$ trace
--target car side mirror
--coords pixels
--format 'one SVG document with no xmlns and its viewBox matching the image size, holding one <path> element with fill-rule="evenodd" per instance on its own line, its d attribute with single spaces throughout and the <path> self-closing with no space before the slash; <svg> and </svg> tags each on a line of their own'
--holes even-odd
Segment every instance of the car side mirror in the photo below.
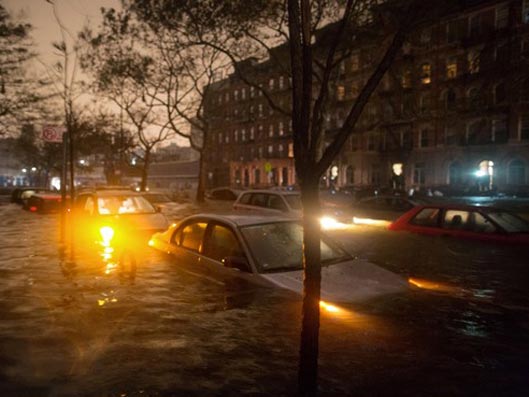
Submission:
<svg viewBox="0 0 529 397">
<path fill-rule="evenodd" d="M 226 267 L 235 269 L 246 272 L 250 272 L 250 268 L 248 260 L 244 257 L 234 256 L 228 256 L 224 258 L 223 262 Z"/>
</svg>

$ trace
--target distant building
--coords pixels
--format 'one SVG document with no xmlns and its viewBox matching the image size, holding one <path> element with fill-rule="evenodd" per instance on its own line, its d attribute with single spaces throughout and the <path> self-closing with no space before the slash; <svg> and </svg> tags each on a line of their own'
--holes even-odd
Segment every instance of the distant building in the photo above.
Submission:
<svg viewBox="0 0 529 397">
<path fill-rule="evenodd" d="M 455 189 L 485 190 L 496 189 L 513 191 L 527 189 L 529 184 L 529 0 L 492 1 L 488 0 L 457 1 L 458 7 L 432 23 L 422 26 L 413 33 L 367 105 L 355 130 L 326 176 L 325 184 L 390 186 L 397 188 L 450 186 Z M 260 63 L 251 58 L 239 64 L 277 105 L 273 108 L 262 92 L 245 84 L 234 74 L 211 85 L 204 112 L 215 127 L 209 138 L 215 150 L 205 154 L 208 171 L 208 187 L 227 185 L 235 187 L 261 187 L 296 184 L 290 117 L 280 109 L 290 109 L 290 82 L 287 73 L 271 59 Z M 343 124 L 347 112 L 373 68 L 373 46 L 367 41 L 349 55 L 339 67 L 339 75 L 331 89 L 331 104 L 325 124 L 329 135 Z M 274 52 L 288 56 L 285 47 L 277 47 Z M 322 45 L 317 39 L 315 46 Z"/>
<path fill-rule="evenodd" d="M 168 190 L 172 192 L 176 192 L 184 190 L 195 190 L 198 184 L 198 178 L 199 162 L 195 160 L 191 161 L 169 161 L 152 163 L 149 169 L 149 175 L 148 186 L 152 189 L 161 189 Z"/>
<path fill-rule="evenodd" d="M 197 160 L 199 156 L 197 151 L 188 146 L 180 146 L 173 142 L 166 146 L 157 149 L 154 154 L 154 161 L 158 162 L 163 161 L 188 161 Z"/>
</svg>

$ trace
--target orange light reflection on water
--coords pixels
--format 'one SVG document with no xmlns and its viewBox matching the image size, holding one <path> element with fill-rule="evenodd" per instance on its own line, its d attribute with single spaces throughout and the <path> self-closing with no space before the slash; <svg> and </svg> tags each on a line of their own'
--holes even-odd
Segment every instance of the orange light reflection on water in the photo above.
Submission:
<svg viewBox="0 0 529 397">
<path fill-rule="evenodd" d="M 355 224 L 359 224 L 373 226 L 385 227 L 389 226 L 391 222 L 383 220 L 378 220 L 367 218 L 361 218 L 353 217 L 353 221 Z"/>
<path fill-rule="evenodd" d="M 453 286 L 446 284 L 427 280 L 414 278 L 409 278 L 408 281 L 411 284 L 419 288 L 424 289 L 437 291 L 449 293 L 454 294 L 456 293 L 459 294 L 465 291 L 462 288 Z"/>
</svg>

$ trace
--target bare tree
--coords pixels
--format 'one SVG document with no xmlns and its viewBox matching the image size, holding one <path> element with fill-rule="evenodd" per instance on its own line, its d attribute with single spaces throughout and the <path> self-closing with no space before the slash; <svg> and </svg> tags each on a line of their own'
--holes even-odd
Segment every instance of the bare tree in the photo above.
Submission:
<svg viewBox="0 0 529 397">
<path fill-rule="evenodd" d="M 317 366 L 319 338 L 321 266 L 320 262 L 319 181 L 341 150 L 347 139 L 351 136 L 367 102 L 398 53 L 419 12 L 429 6 L 429 2 L 405 1 L 350 0 L 342 1 L 314 0 L 259 1 L 251 2 L 236 0 L 219 2 L 175 1 L 145 2 L 133 0 L 131 7 L 145 20 L 173 29 L 175 35 L 186 35 L 197 45 L 208 46 L 223 53 L 232 62 L 236 75 L 243 81 L 261 92 L 272 108 L 290 115 L 292 120 L 296 174 L 302 191 L 304 233 L 303 242 L 304 286 L 299 367 L 299 395 L 312 396 L 317 394 Z M 359 94 L 346 111 L 343 124 L 330 133 L 325 127 L 329 106 L 334 97 L 333 86 L 339 77 L 338 68 L 356 46 L 363 46 L 367 42 L 373 46 L 373 67 L 359 90 Z M 274 101 L 267 88 L 240 67 L 242 61 L 250 57 L 267 58 L 292 78 L 291 109 L 285 109 Z"/>
</svg>

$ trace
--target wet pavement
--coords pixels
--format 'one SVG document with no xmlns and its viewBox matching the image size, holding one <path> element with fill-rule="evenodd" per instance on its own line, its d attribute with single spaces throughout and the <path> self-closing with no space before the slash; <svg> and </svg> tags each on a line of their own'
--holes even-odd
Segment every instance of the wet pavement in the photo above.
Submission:
<svg viewBox="0 0 529 397">
<path fill-rule="evenodd" d="M 1 205 L 0 210 L 0 396 L 293 396 L 296 389 L 301 299 L 289 292 L 239 284 L 225 284 L 179 268 L 175 260 L 145 249 L 133 279 L 121 277 L 115 269 L 109 269 L 97 255 L 87 255 L 87 247 L 77 247 L 75 262 L 61 256 L 58 247 L 58 215 L 33 215 L 13 205 Z M 529 392 L 529 255 L 524 247 L 506 247 L 409 235 L 364 226 L 338 233 L 336 237 L 351 251 L 412 280 L 410 292 L 340 308 L 339 313 L 322 312 L 320 362 L 321 396 L 526 396 Z"/>
</svg>

